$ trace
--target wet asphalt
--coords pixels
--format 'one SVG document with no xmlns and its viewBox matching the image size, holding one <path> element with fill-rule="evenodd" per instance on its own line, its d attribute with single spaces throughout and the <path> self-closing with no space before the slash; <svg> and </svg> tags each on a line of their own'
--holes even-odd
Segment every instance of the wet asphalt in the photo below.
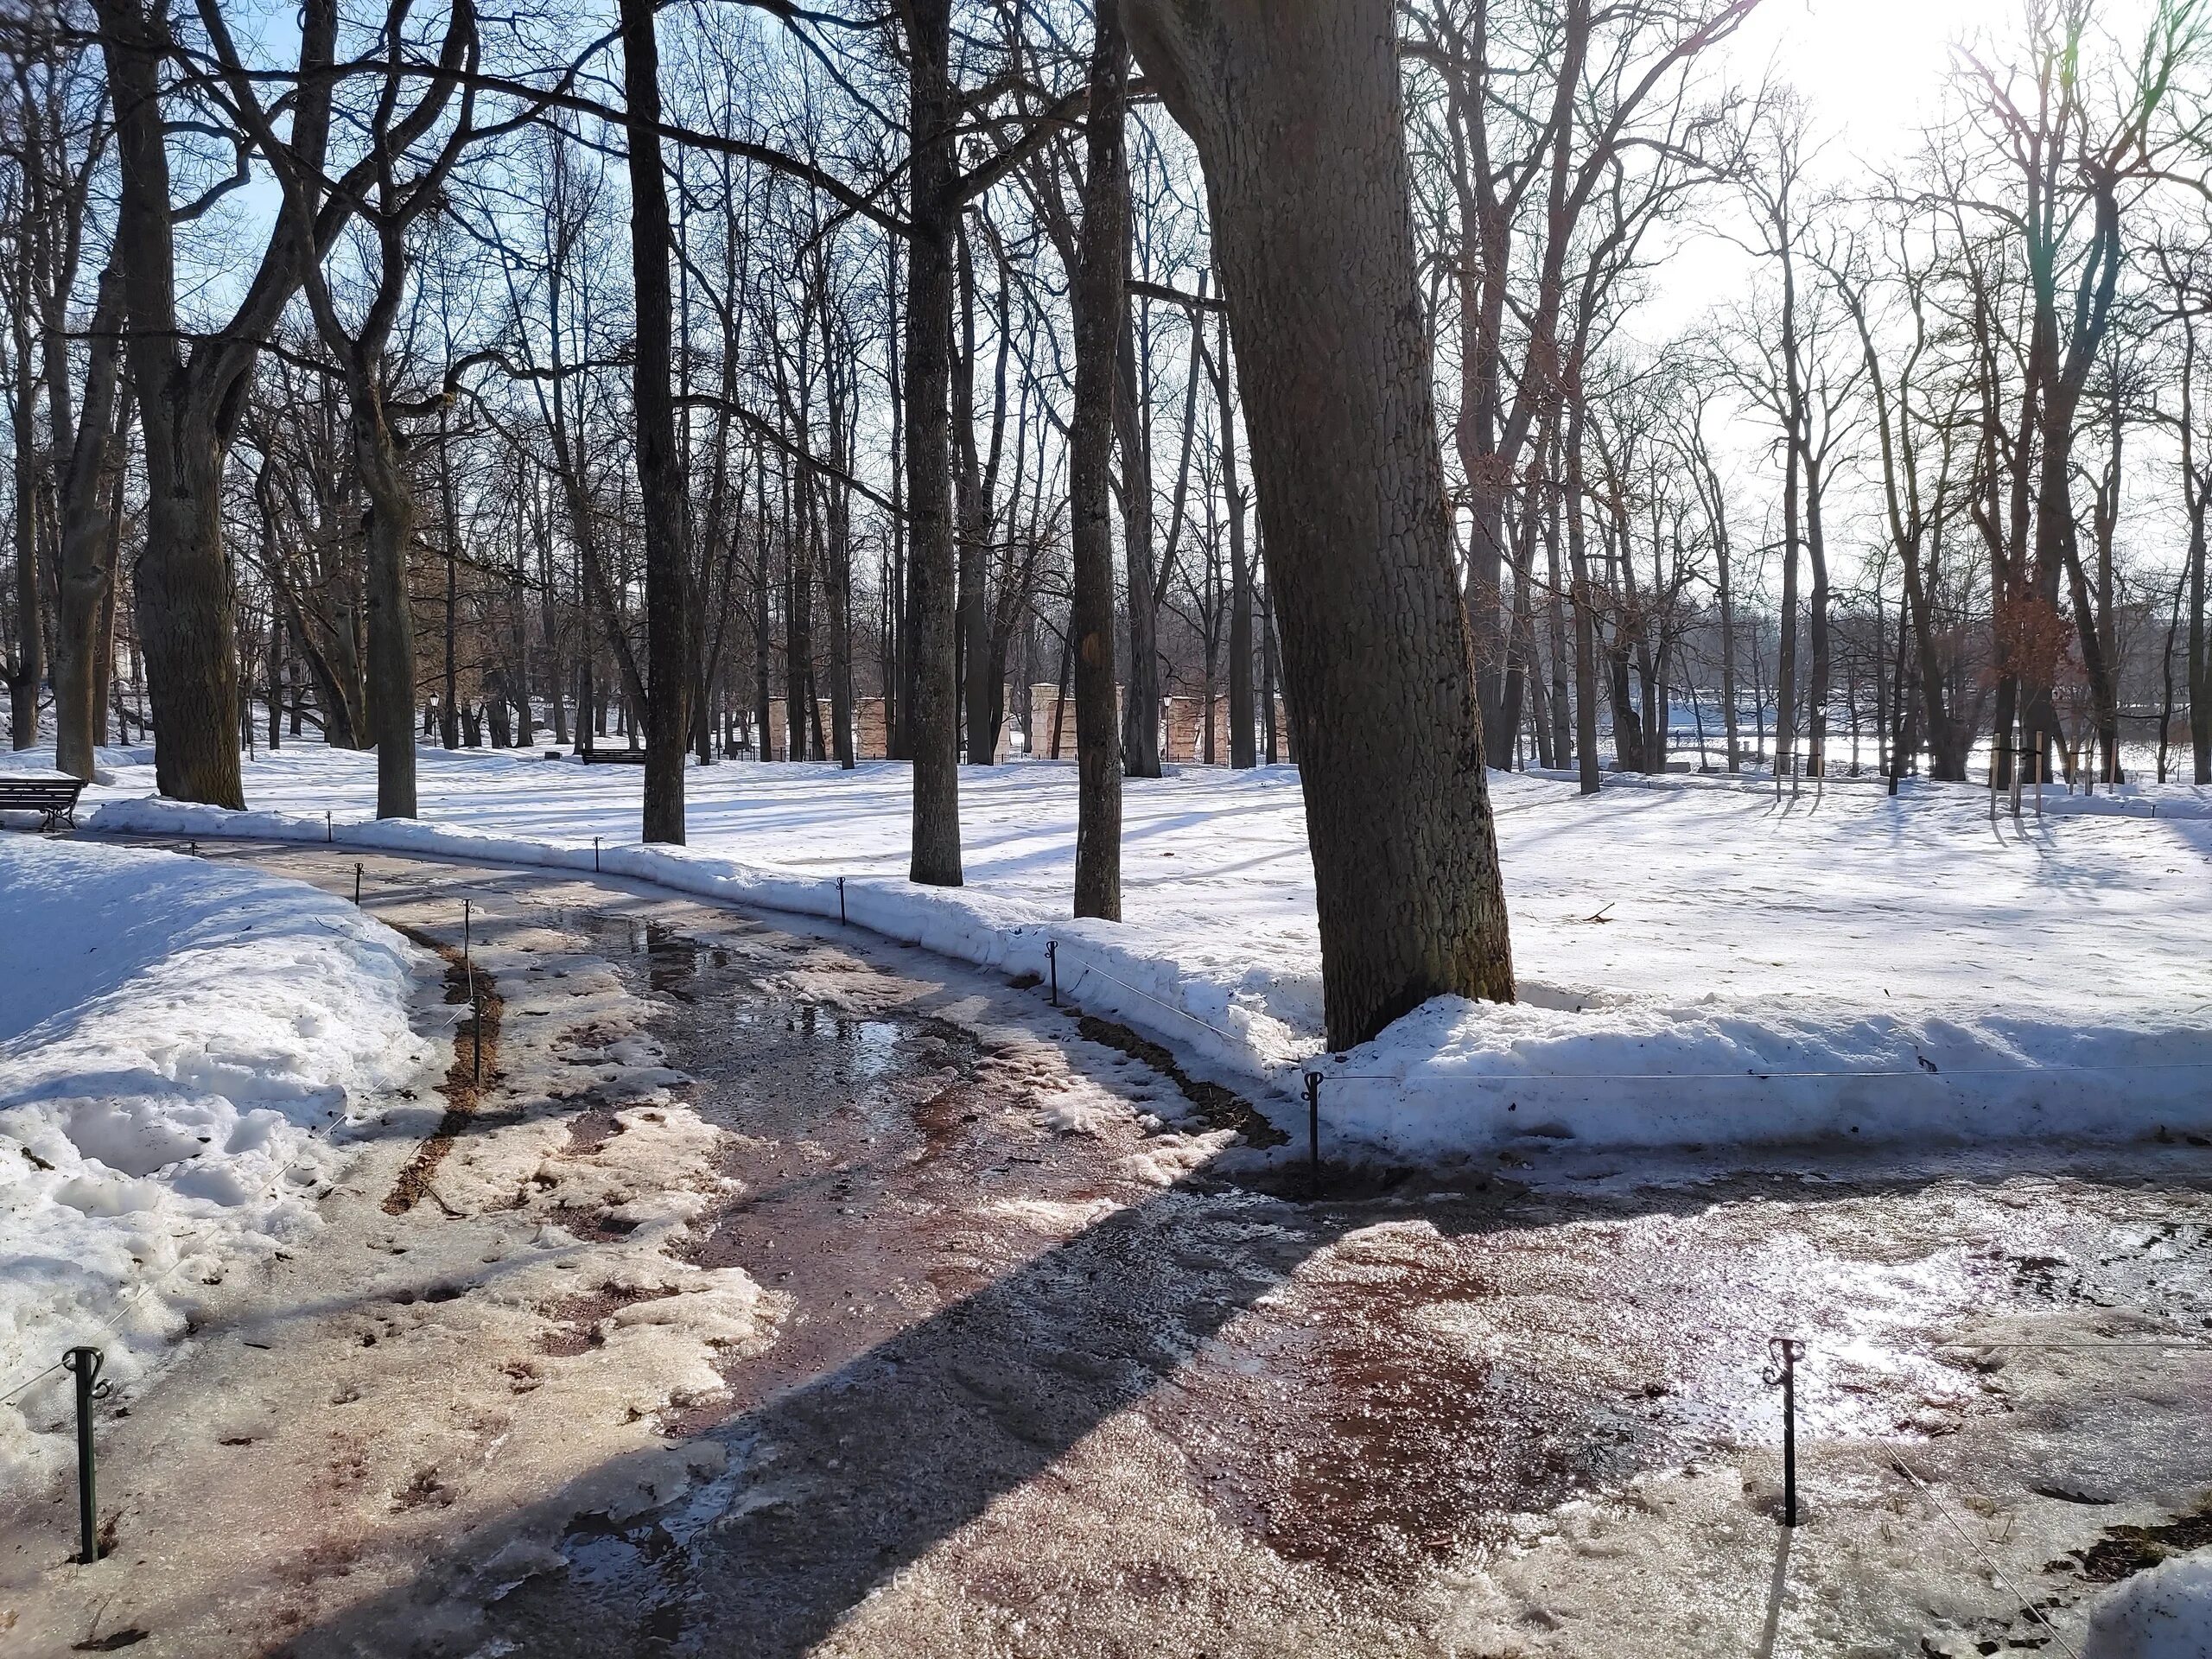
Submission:
<svg viewBox="0 0 2212 1659">
<path fill-rule="evenodd" d="M 651 1031 L 700 1114 L 730 1134 L 728 1192 L 692 1231 L 697 1261 L 740 1267 L 793 1306 L 773 1346 L 726 1370 L 727 1393 L 671 1415 L 664 1432 L 725 1447 L 724 1473 L 658 1512 L 575 1515 L 560 1545 L 567 1569 L 531 1577 L 484 1605 L 464 1647 L 412 1650 L 560 1656 L 788 1655 L 835 1648 L 846 1622 L 927 1560 L 981 1611 L 1027 1609 L 1007 1652 L 1144 1652 L 1145 1598 L 1160 1598 L 1161 1630 L 1187 1624 L 1193 1576 L 1177 1566 L 1175 1528 L 1229 1538 L 1385 1652 L 1435 1573 L 1504 1541 L 1519 1518 L 1661 1469 L 1774 1442 L 1778 1401 L 1760 1376 L 1777 1332 L 1809 1342 L 1802 1405 L 1814 1433 L 1927 1440 L 2007 1410 L 2005 1393 L 1962 1344 L 1994 1318 L 2089 1310 L 2212 1336 L 2212 1153 L 2189 1147 L 1892 1163 L 1802 1152 L 1729 1174 L 1589 1158 L 1430 1170 L 1332 1170 L 1310 1195 L 1288 1151 L 1214 1134 L 1193 1159 L 1189 1139 L 1224 1121 L 1217 1090 L 1196 1103 L 1141 1058 L 1142 1041 L 1017 987 L 834 930 L 689 904 L 660 907 L 661 920 L 564 901 L 560 912 L 655 1007 Z M 1088 1490 L 1129 1435 L 1157 1452 L 1180 1516 L 1134 1550 L 1154 1566 L 1105 1586 L 1037 1582 L 1014 1499 L 1046 1491 L 1046 1525 L 1153 1526 Z M 1104 1128 L 1067 1133 L 1039 1110 L 1071 1076 L 1119 1107 Z M 373 1651 L 374 1606 L 289 1650 Z M 338 885 L 342 867 L 272 850 L 268 868 Z M 1234 1578 L 1205 1586 L 1214 1625 L 1236 1624 Z M 1180 1178 L 1160 1185 L 1154 1144 L 1183 1155 Z M 485 871 L 482 893 L 513 902 L 514 877 Z"/>
</svg>

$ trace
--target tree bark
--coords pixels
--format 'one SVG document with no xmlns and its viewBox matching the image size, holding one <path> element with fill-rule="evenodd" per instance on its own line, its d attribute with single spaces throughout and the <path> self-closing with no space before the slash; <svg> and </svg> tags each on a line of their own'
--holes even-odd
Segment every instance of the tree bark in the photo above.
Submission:
<svg viewBox="0 0 2212 1659">
<path fill-rule="evenodd" d="M 1586 408 L 1578 387 L 1570 395 L 1567 429 L 1561 445 L 1566 471 L 1563 512 L 1568 548 L 1575 658 L 1574 703 L 1574 746 L 1578 757 L 1580 792 L 1586 796 L 1598 795 L 1602 788 L 1598 750 L 1596 645 L 1584 511 L 1585 483 L 1583 447 L 1586 421 Z"/>
<path fill-rule="evenodd" d="M 852 539 L 850 532 L 850 492 L 841 478 L 825 481 L 826 562 L 823 575 L 824 597 L 830 611 L 830 685 L 833 722 L 833 757 L 842 769 L 856 766 L 852 605 Z M 830 378 L 830 463 L 841 476 L 848 472 L 849 462 L 846 409 L 835 372 Z"/>
<path fill-rule="evenodd" d="M 123 298 L 122 275 L 111 267 L 101 276 L 92 322 L 83 397 L 61 484 L 54 675 L 58 768 L 90 782 L 93 775 L 93 747 L 100 732 L 99 658 L 110 643 L 103 626 L 111 615 L 114 571 L 109 480 L 111 453 L 118 447 L 118 411 Z"/>
<path fill-rule="evenodd" d="M 14 523 L 16 640 L 14 659 L 8 671 L 13 749 L 27 751 L 38 744 L 38 695 L 46 673 L 37 538 L 40 471 L 35 442 L 34 410 L 38 382 L 31 359 L 27 310 L 11 303 L 15 353 L 12 417 L 16 507 Z"/>
<path fill-rule="evenodd" d="M 459 747 L 458 684 L 458 578 L 457 513 L 453 480 L 449 427 L 445 410 L 440 410 L 439 472 L 444 572 L 443 651 L 440 728 L 441 746 L 448 752 Z"/>
<path fill-rule="evenodd" d="M 1125 310 L 1128 195 L 1124 121 L 1128 61 L 1119 0 L 1096 0 L 1094 41 L 1089 75 L 1085 185 L 1077 269 L 1072 275 L 1071 302 L 1074 317 L 1075 400 L 1070 441 L 1073 594 L 1070 625 L 1077 728 L 1078 807 L 1073 915 L 1121 919 L 1122 770 L 1117 746 L 1115 685 L 1115 578 L 1110 517 L 1117 345 Z"/>
<path fill-rule="evenodd" d="M 2184 506 L 2189 530 L 2186 564 L 2188 632 L 2187 681 L 2194 782 L 2200 785 L 2212 783 L 2212 662 L 2208 662 L 2207 616 L 2208 514 L 2212 514 L 2212 476 L 2200 467 L 2196 451 L 2194 395 L 2196 349 L 2193 327 L 2186 338 L 2179 427 Z"/>
<path fill-rule="evenodd" d="M 130 371 L 141 416 L 147 498 L 144 550 L 137 567 L 137 611 L 155 727 L 156 788 L 170 798 L 242 809 L 235 600 L 222 537 L 222 474 L 225 453 L 262 340 L 301 281 L 302 262 L 313 255 L 283 215 L 231 327 L 181 353 L 176 308 L 174 224 L 159 67 L 170 45 L 166 16 L 137 0 L 98 0 L 96 10 L 115 122 L 119 185 L 114 264 L 124 273 Z M 292 117 L 293 144 L 319 169 L 332 83 L 308 76 Z M 330 62 L 337 13 L 325 0 L 314 0 L 302 10 L 300 62 L 304 72 Z"/>
<path fill-rule="evenodd" d="M 1830 588 L 1822 515 L 1826 479 L 1823 461 L 1808 452 L 1806 472 L 1806 544 L 1810 580 L 1809 607 L 1810 665 L 1804 711 L 1808 734 L 1807 776 L 1827 776 L 1827 708 L 1832 683 Z"/>
<path fill-rule="evenodd" d="M 1226 499 L 1231 568 L 1231 587 L 1229 626 L 1229 704 L 1230 766 L 1235 768 L 1250 768 L 1257 764 L 1253 675 L 1253 616 L 1251 570 L 1246 546 L 1243 493 L 1238 475 L 1231 395 L 1230 345 L 1226 313 L 1219 320 L 1216 376 L 1224 485 Z"/>
<path fill-rule="evenodd" d="M 368 734 L 377 751 L 378 818 L 414 817 L 417 808 L 415 759 L 416 661 L 407 562 L 418 514 L 405 450 L 380 412 L 372 373 L 351 375 L 356 465 L 370 503 L 365 578 L 368 645 L 366 668 Z"/>
<path fill-rule="evenodd" d="M 620 0 L 620 16 L 623 48 L 637 338 L 633 369 L 633 400 L 638 436 L 637 458 L 644 520 L 646 597 L 645 753 L 641 836 L 646 842 L 681 844 L 685 841 L 685 766 L 697 654 L 689 495 L 677 444 L 671 376 L 672 304 L 670 272 L 671 232 L 659 132 L 661 106 L 653 0 Z"/>
<path fill-rule="evenodd" d="M 1160 701 L 1158 638 L 1158 579 L 1154 558 L 1152 483 L 1148 441 L 1142 403 L 1143 384 L 1137 369 L 1134 320 L 1126 307 L 1119 327 L 1114 415 L 1122 458 L 1122 498 L 1131 668 L 1122 715 L 1123 764 L 1129 776 L 1157 779 L 1161 774 L 1159 729 Z"/>
<path fill-rule="evenodd" d="M 958 798 L 958 701 L 955 642 L 957 549 L 951 508 L 948 399 L 953 293 L 953 227 L 959 207 L 954 194 L 956 112 L 950 78 L 950 0 L 913 0 L 908 11 L 912 72 L 910 190 L 912 201 L 904 395 L 907 470 L 913 677 L 906 719 L 914 769 L 910 879 L 927 885 L 959 886 L 963 883 Z"/>
<path fill-rule="evenodd" d="M 1279 586 L 1283 649 L 1315 872 L 1328 1042 L 1338 1049 L 1361 1042 L 1435 995 L 1511 999 L 1514 994 L 1508 926 L 1486 785 L 1471 632 L 1452 561 L 1427 348 L 1415 273 L 1394 13 L 1387 0 L 1319 0 L 1291 10 L 1251 0 L 1136 0 L 1131 35 L 1170 112 L 1193 138 L 1206 175 L 1224 294 L 1240 348 L 1237 366 L 1273 589 Z"/>
</svg>

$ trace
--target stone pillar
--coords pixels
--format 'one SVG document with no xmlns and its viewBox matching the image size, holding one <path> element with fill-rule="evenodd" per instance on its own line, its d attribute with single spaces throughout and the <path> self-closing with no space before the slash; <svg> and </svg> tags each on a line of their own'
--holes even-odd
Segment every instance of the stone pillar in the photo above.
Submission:
<svg viewBox="0 0 2212 1659">
<path fill-rule="evenodd" d="M 856 759 L 863 760 L 881 760 L 887 756 L 887 737 L 884 699 L 879 696 L 856 698 L 857 734 L 855 747 Z"/>
</svg>

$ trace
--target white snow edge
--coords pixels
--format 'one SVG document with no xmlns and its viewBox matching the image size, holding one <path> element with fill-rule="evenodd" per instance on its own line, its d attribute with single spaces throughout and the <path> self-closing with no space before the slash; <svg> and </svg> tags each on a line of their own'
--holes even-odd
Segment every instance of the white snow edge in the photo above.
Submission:
<svg viewBox="0 0 2212 1659">
<path fill-rule="evenodd" d="M 410 1009 L 424 953 L 341 901 L 300 882 L 156 851 L 8 836 L 0 846 L 0 1471 L 57 1458 L 73 1382 L 48 1368 L 71 1344 L 101 1346 L 114 1381 L 140 1377 L 187 1326 L 202 1291 L 319 1225 L 315 1198 L 349 1158 L 337 1141 L 384 1096 L 419 1077 L 432 1051 L 411 1029 Z"/>
<path fill-rule="evenodd" d="M 1185 965 L 1141 926 L 1072 919 L 1019 899 L 874 877 L 810 875 L 682 847 L 553 841 L 417 820 L 328 820 L 141 798 L 105 803 L 88 820 L 91 831 L 312 842 L 626 876 L 705 898 L 833 920 L 1009 976 L 1053 974 L 1066 1001 L 1148 1033 L 1207 1070 L 1267 1092 L 1260 1103 L 1302 1138 L 1304 1077 L 1318 1071 L 1323 1154 L 1440 1159 L 1516 1147 L 1637 1148 L 1789 1144 L 1974 1144 L 1996 1140 L 2134 1141 L 2160 1135 L 2212 1133 L 2212 1027 L 2150 1016 L 2131 1024 L 2063 1024 L 1979 1008 L 1849 1009 L 1808 998 L 1563 994 L 1524 979 L 1514 1006 L 1436 997 L 1357 1049 L 1327 1054 L 1315 1033 L 1275 1013 L 1273 969 L 1258 964 L 1236 976 Z"/>
</svg>

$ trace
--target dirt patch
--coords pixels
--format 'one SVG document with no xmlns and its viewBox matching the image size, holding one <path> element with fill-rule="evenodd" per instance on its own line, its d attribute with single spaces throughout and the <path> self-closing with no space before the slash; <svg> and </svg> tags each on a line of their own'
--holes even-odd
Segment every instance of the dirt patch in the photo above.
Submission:
<svg viewBox="0 0 2212 1659">
<path fill-rule="evenodd" d="M 1499 1318 L 1498 1288 L 1449 1245 L 1416 1236 L 1367 1236 L 1326 1257 L 1238 1326 L 1233 1361 L 1193 1366 L 1179 1389 L 1159 1393 L 1144 1408 L 1187 1448 L 1200 1491 L 1213 1507 L 1285 1560 L 1324 1567 L 1351 1581 L 1401 1592 L 1431 1569 L 1500 1535 L 1502 1516 L 1546 1509 L 1568 1492 L 1605 1484 L 1632 1461 L 1628 1419 L 1608 1410 L 1584 1380 L 1534 1372 L 1470 1338 Z"/>
<path fill-rule="evenodd" d="M 664 1299 L 678 1294 L 673 1287 L 623 1288 L 610 1287 L 563 1300 L 543 1309 L 547 1317 L 562 1327 L 539 1338 L 538 1351 L 550 1357 L 575 1357 L 603 1344 L 605 1339 L 600 1324 L 623 1308 L 645 1301 Z"/>
<path fill-rule="evenodd" d="M 1289 1136 L 1272 1124 L 1246 1099 L 1223 1085 L 1192 1077 L 1167 1049 L 1144 1038 L 1125 1026 L 1092 1015 L 1078 1015 L 1078 1033 L 1086 1040 L 1124 1052 L 1173 1082 L 1210 1128 L 1233 1128 L 1246 1144 L 1261 1148 L 1287 1144 Z"/>
<path fill-rule="evenodd" d="M 2077 1564 L 2082 1576 L 2092 1583 L 2112 1584 L 2157 1566 L 2171 1556 L 2212 1546 L 2212 1500 L 2165 1524 L 2148 1526 L 2121 1525 L 2107 1529 L 2102 1538 L 2085 1550 L 2070 1552 L 2071 1560 L 2051 1562 L 2048 1570 L 2065 1570 Z"/>
<path fill-rule="evenodd" d="M 584 1155 L 598 1151 L 608 1141 L 623 1132 L 626 1127 L 620 1120 L 615 1108 L 609 1106 L 593 1106 L 572 1118 L 569 1124 L 569 1143 L 565 1150 L 571 1155 Z"/>
<path fill-rule="evenodd" d="M 610 1212 L 569 1204 L 556 1205 L 547 1212 L 549 1219 L 580 1240 L 598 1243 L 608 1243 L 621 1241 L 636 1230 L 637 1223 L 617 1218 Z"/>
<path fill-rule="evenodd" d="M 442 944 L 416 928 L 393 922 L 395 928 L 415 942 L 438 953 L 447 963 L 445 1002 L 467 1007 L 474 995 L 475 1016 L 456 1027 L 453 1060 L 439 1089 L 448 1105 L 436 1128 L 401 1172 L 381 1208 L 393 1217 L 409 1212 L 424 1196 L 436 1197 L 431 1182 L 440 1165 L 477 1110 L 486 1084 L 493 1079 L 504 1006 L 489 974 L 474 974 L 461 950 Z"/>
</svg>

